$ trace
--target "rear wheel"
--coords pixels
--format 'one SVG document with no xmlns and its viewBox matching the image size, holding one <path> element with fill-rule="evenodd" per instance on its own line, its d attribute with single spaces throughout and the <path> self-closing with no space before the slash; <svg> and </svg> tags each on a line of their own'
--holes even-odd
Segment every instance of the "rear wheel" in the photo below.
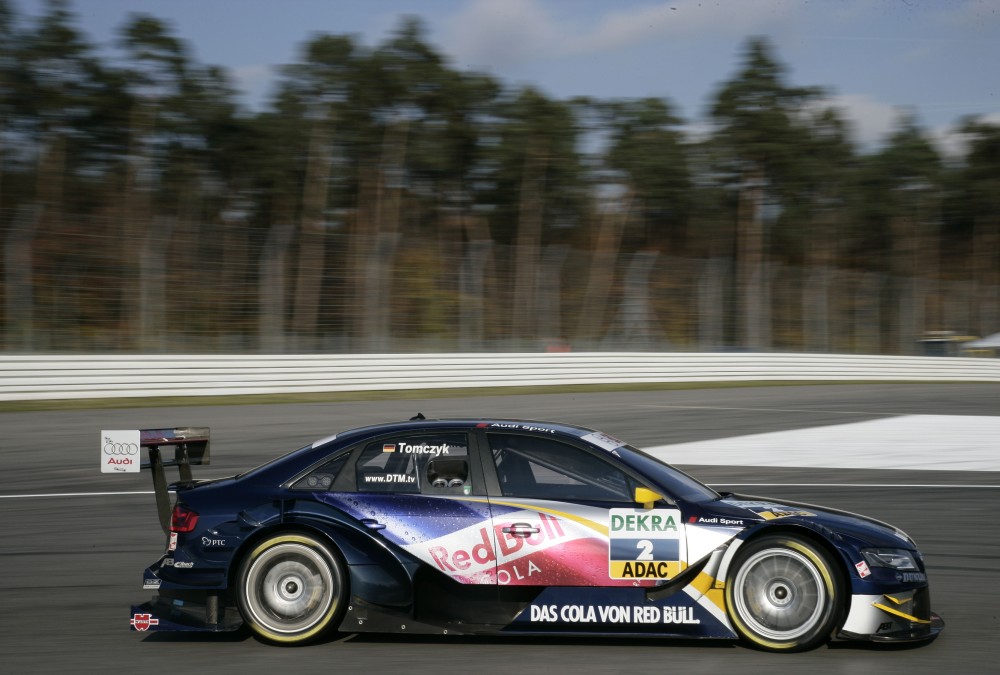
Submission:
<svg viewBox="0 0 1000 675">
<path fill-rule="evenodd" d="M 241 613 L 248 626 L 258 635 L 268 640 L 285 644 L 300 644 L 319 638 L 333 627 L 343 605 L 346 594 L 345 577 L 341 563 L 321 542 L 312 536 L 297 533 L 274 536 L 259 542 L 241 564 L 239 576 L 238 600 Z"/>
<path fill-rule="evenodd" d="M 771 536 L 745 544 L 733 565 L 726 584 L 726 603 L 731 620 L 741 637 L 756 647 L 772 651 L 800 651 L 813 648 L 829 639 L 840 617 L 843 595 L 839 578 L 826 553 L 810 542 L 795 537 Z"/>
</svg>

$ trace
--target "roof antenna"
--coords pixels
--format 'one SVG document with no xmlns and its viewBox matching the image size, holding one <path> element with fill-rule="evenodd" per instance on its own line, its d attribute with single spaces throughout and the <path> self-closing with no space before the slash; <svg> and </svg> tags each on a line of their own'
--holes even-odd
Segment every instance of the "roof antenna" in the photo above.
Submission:
<svg viewBox="0 0 1000 675">
<path fill-rule="evenodd" d="M 426 419 L 424 415 L 420 412 L 418 412 L 416 416 L 409 418 L 412 420 L 424 420 Z"/>
</svg>

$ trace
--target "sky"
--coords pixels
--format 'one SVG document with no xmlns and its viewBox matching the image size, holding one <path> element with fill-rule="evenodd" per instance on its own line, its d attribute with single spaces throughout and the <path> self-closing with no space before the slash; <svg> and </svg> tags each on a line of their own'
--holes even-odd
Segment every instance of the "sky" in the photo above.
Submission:
<svg viewBox="0 0 1000 675">
<path fill-rule="evenodd" d="M 1000 125 L 1000 0 L 603 0 L 70 0 L 77 26 L 106 54 L 112 54 L 117 33 L 131 13 L 147 13 L 168 22 L 199 63 L 224 66 L 234 78 L 248 109 L 265 108 L 281 65 L 297 62 L 302 45 L 317 33 L 349 34 L 374 47 L 389 36 L 404 15 L 421 17 L 430 41 L 448 60 L 453 68 L 491 73 L 507 85 L 531 85 L 558 99 L 589 95 L 600 99 L 664 97 L 693 133 L 706 125 L 708 105 L 722 83 L 736 75 L 748 37 L 767 36 L 786 70 L 788 85 L 823 87 L 828 103 L 845 110 L 856 142 L 872 149 L 890 133 L 901 111 L 911 112 L 945 152 L 960 152 L 962 138 L 954 132 L 963 117 L 971 115 Z M 39 15 L 45 0 L 10 0 L 22 15 Z"/>
</svg>

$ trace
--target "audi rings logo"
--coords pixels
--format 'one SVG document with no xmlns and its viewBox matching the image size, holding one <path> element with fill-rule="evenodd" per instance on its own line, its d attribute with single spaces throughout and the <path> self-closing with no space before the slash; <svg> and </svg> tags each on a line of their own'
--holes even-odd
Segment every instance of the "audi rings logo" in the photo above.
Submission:
<svg viewBox="0 0 1000 675">
<path fill-rule="evenodd" d="M 140 461 L 142 436 L 140 430 L 102 430 L 100 447 L 101 467 L 102 473 L 140 472 Z"/>
<path fill-rule="evenodd" d="M 138 453 L 138 445 L 134 443 L 124 443 L 107 441 L 104 446 L 103 451 L 105 455 L 114 456 L 130 456 Z"/>
</svg>

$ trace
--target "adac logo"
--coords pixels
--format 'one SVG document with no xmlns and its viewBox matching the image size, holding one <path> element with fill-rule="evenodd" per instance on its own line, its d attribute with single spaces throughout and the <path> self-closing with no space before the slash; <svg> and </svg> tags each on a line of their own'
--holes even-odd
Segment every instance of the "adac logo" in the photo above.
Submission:
<svg viewBox="0 0 1000 675">
<path fill-rule="evenodd" d="M 135 630 L 140 632 L 147 631 L 152 626 L 157 626 L 159 623 L 159 619 L 155 618 L 149 613 L 135 613 L 130 621 L 131 626 L 135 628 Z"/>
</svg>

